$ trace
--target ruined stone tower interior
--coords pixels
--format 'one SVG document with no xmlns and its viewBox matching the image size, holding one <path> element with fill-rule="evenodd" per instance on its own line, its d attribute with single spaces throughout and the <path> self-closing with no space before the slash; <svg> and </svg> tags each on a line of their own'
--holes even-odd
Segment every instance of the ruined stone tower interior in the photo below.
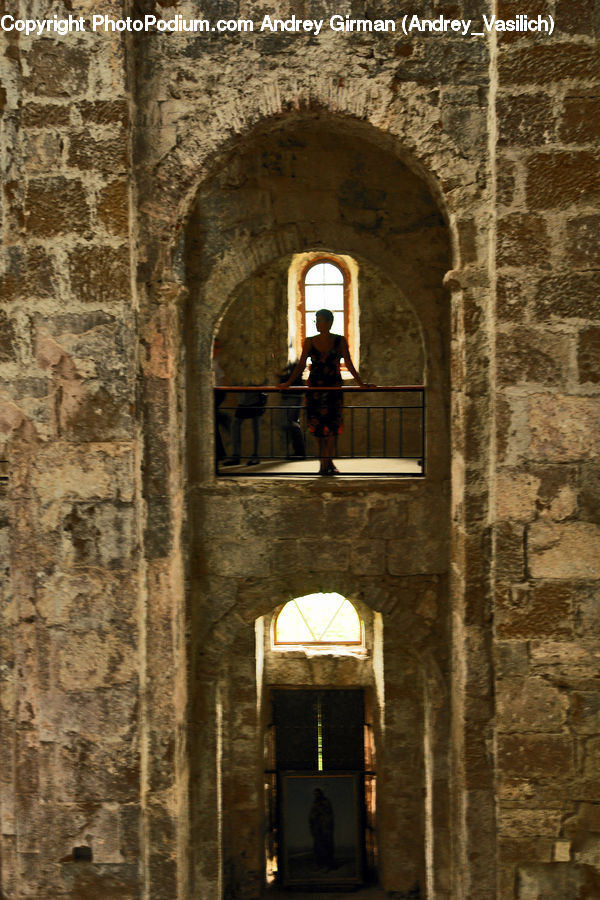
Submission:
<svg viewBox="0 0 600 900">
<path fill-rule="evenodd" d="M 295 894 L 438 900 L 570 900 L 600 897 L 600 422 L 599 9 L 596 0 L 538 0 L 522 10 L 509 1 L 416 2 L 412 15 L 481 23 L 490 14 L 518 23 L 521 12 L 554 20 L 554 31 L 402 31 L 400 11 L 384 0 L 378 10 L 304 3 L 302 16 L 325 21 L 320 34 L 252 30 L 181 34 L 155 30 L 24 34 L 4 26 L 0 86 L 2 192 L 0 298 L 0 560 L 1 646 L 0 897 L 10 900 L 257 900 Z M 348 337 L 361 377 L 379 389 L 412 386 L 402 437 L 417 465 L 389 473 L 376 467 L 327 479 L 294 470 L 218 466 L 214 352 L 231 387 L 274 386 L 303 343 L 305 274 L 324 260 L 341 273 Z M 110 2 L 110 15 L 254 20 L 301 15 L 298 8 L 187 2 Z M 364 456 L 389 455 L 368 428 L 392 394 L 355 392 L 357 442 Z M 389 17 L 396 30 L 339 33 L 326 24 L 339 13 L 367 21 Z M 336 851 L 315 839 L 318 804 L 334 804 Z M 264 457 L 279 407 L 276 391 L 267 395 L 259 451 Z M 93 15 L 91 0 L 49 11 L 36 0 L 27 15 Z"/>
</svg>

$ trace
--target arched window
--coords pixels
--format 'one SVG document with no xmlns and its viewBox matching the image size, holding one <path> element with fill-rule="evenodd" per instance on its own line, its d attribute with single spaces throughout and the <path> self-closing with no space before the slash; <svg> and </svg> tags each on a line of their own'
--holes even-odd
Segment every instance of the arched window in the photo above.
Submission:
<svg viewBox="0 0 600 900">
<path fill-rule="evenodd" d="M 334 316 L 332 331 L 345 337 L 355 366 L 360 367 L 360 356 L 358 286 L 358 263 L 348 255 L 309 251 L 294 255 L 288 272 L 288 335 L 289 361 L 294 362 L 299 358 L 305 338 L 316 334 L 315 314 L 318 309 L 325 308 L 330 309 Z M 342 377 L 351 378 L 344 364 L 342 368 Z"/>
<path fill-rule="evenodd" d="M 342 267 L 327 259 L 310 264 L 304 275 L 304 326 L 303 339 L 307 336 L 315 333 L 315 311 L 324 308 L 329 309 L 334 315 L 332 329 L 334 333 L 346 336 L 348 331 L 346 293 L 346 279 Z"/>
<path fill-rule="evenodd" d="M 363 625 L 356 609 L 350 601 L 337 593 L 315 593 L 291 600 L 281 609 L 274 622 L 273 643 L 275 648 L 312 645 L 321 647 L 338 646 L 363 646 Z"/>
</svg>

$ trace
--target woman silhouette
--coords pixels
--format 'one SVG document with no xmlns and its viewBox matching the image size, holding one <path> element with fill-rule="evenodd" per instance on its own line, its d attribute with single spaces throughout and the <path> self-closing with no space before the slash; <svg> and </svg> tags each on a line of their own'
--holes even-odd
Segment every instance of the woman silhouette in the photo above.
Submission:
<svg viewBox="0 0 600 900">
<path fill-rule="evenodd" d="M 304 341 L 301 358 L 282 388 L 288 388 L 305 368 L 309 356 L 312 362 L 307 387 L 317 389 L 307 391 L 306 404 L 308 426 L 319 442 L 320 467 L 319 475 L 335 475 L 338 471 L 333 462 L 336 436 L 343 430 L 343 395 L 341 390 L 342 380 L 340 370 L 340 361 L 343 357 L 348 370 L 362 388 L 371 387 L 363 382 L 351 359 L 347 342 L 344 336 L 331 333 L 334 315 L 327 309 L 322 309 L 316 312 L 316 327 L 318 334 Z M 338 388 L 338 390 L 327 390 L 327 388 Z"/>
</svg>

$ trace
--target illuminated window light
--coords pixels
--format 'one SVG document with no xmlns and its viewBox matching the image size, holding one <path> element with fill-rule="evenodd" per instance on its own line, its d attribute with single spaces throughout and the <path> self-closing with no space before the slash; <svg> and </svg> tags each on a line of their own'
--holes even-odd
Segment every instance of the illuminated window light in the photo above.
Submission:
<svg viewBox="0 0 600 900">
<path fill-rule="evenodd" d="M 290 600 L 280 611 L 274 624 L 274 646 L 304 646 L 309 645 L 325 647 L 330 646 L 363 646 L 363 632 L 362 623 L 356 609 L 350 601 L 337 593 L 315 593 Z"/>
</svg>

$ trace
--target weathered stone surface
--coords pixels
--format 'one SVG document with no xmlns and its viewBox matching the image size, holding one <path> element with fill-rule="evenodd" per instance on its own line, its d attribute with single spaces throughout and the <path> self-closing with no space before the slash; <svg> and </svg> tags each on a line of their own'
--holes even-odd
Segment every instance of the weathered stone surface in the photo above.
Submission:
<svg viewBox="0 0 600 900">
<path fill-rule="evenodd" d="M 584 746 L 584 761 L 583 765 L 584 769 L 584 775 L 592 778 L 596 776 L 600 765 L 600 738 L 591 738 L 586 740 Z"/>
<path fill-rule="evenodd" d="M 538 900 L 542 897 L 568 897 L 593 898 L 600 890 L 600 880 L 592 867 L 557 863 L 530 865 L 519 867 L 516 896 L 521 900 Z"/>
<path fill-rule="evenodd" d="M 600 264 L 600 215 L 586 215 L 573 219 L 569 219 L 567 223 L 567 249 L 570 261 L 575 266 L 582 268 L 597 268 Z"/>
<path fill-rule="evenodd" d="M 532 524 L 529 531 L 528 550 L 528 565 L 531 575 L 535 578 L 555 578 L 596 579 L 600 578 L 600 526 L 590 523 L 570 523 L 556 524 L 539 522 Z"/>
<path fill-rule="evenodd" d="M 72 900 L 83 900 L 91 896 L 108 896 L 113 897 L 117 900 L 134 900 L 141 896 L 136 865 L 79 862 L 62 864 L 61 870 L 65 885 Z"/>
<path fill-rule="evenodd" d="M 536 671 L 574 678 L 588 677 L 597 678 L 598 661 L 600 657 L 600 651 L 594 648 L 575 641 L 543 641 L 533 640 L 530 646 L 530 653 L 531 663 Z"/>
<path fill-rule="evenodd" d="M 25 203 L 27 230 L 33 235 L 46 238 L 72 231 L 85 233 L 90 224 L 90 212 L 85 190 L 79 179 L 54 178 L 30 180 L 26 188 Z M 57 205 L 58 196 L 62 201 Z"/>
<path fill-rule="evenodd" d="M 596 734 L 600 733 L 600 694 L 589 692 L 575 692 L 572 696 L 570 715 L 570 723 L 573 730 L 579 734 Z"/>
<path fill-rule="evenodd" d="M 260 540 L 255 539 L 243 541 L 239 543 L 229 542 L 223 542 L 220 547 L 216 546 L 206 548 L 206 557 L 205 564 L 207 574 L 213 574 L 225 577 L 245 575 L 249 577 L 264 574 L 269 565 L 269 553 Z M 287 542 L 282 542 L 278 556 L 285 560 L 288 556 Z M 295 546 L 290 546 L 289 551 L 293 554 L 297 551 Z M 307 550 L 308 559 L 311 555 L 311 551 Z"/>
<path fill-rule="evenodd" d="M 600 317 L 600 273 L 593 271 L 576 272 L 568 271 L 540 279 L 534 308 L 537 320 L 549 317 L 586 319 L 588 317 L 595 319 Z"/>
<path fill-rule="evenodd" d="M 350 564 L 351 570 L 359 574 L 371 574 L 385 573 L 385 543 L 382 541 L 370 541 L 366 542 L 357 542 L 352 546 Z"/>
<path fill-rule="evenodd" d="M 541 483 L 540 478 L 530 473 L 504 468 L 498 474 L 496 489 L 496 499 L 497 514 L 500 519 L 514 519 L 526 521 L 532 519 L 536 510 L 536 504 Z"/>
<path fill-rule="evenodd" d="M 505 679 L 513 677 L 523 677 L 527 675 L 529 666 L 528 652 L 526 642 L 522 640 L 497 640 L 495 647 L 495 658 L 496 674 L 499 679 Z"/>
<path fill-rule="evenodd" d="M 89 66 L 90 62 L 85 50 L 72 46 L 64 42 L 55 42 L 48 37 L 32 42 L 27 57 L 29 75 L 24 79 L 26 89 L 32 94 L 38 97 L 67 98 L 83 94 L 86 90 Z M 57 72 L 61 72 L 61 77 L 57 79 Z"/>
<path fill-rule="evenodd" d="M 572 34 L 593 36 L 596 32 L 594 25 L 594 19 L 595 9 L 593 0 L 575 0 L 571 3 L 566 0 L 558 0 L 556 7 L 556 15 L 564 31 Z"/>
<path fill-rule="evenodd" d="M 133 511 L 131 505 L 115 502 L 65 504 L 62 517 L 61 540 L 61 556 L 64 563 L 76 566 L 98 565 L 110 568 L 119 568 L 129 563 L 136 547 Z"/>
<path fill-rule="evenodd" d="M 563 110 L 559 128 L 560 138 L 567 143 L 575 143 L 580 144 L 597 142 L 600 116 L 600 97 L 593 89 L 587 92 L 582 90 L 572 94 L 567 93 L 564 99 Z"/>
<path fill-rule="evenodd" d="M 283 572 L 289 569 L 301 567 L 306 572 L 345 571 L 348 565 L 350 550 L 349 543 L 339 541 L 335 541 L 332 546 L 327 547 L 317 541 L 296 542 L 292 541 L 278 541 L 276 547 L 276 551 L 272 563 L 274 570 Z"/>
<path fill-rule="evenodd" d="M 123 615 L 123 627 L 135 631 L 135 625 L 131 612 L 123 609 L 121 597 L 136 584 L 129 580 L 131 576 L 116 572 L 107 572 L 97 569 L 89 568 L 75 571 L 57 571 L 41 580 L 37 598 L 37 606 L 39 614 L 49 626 L 70 627 L 74 632 L 112 629 L 118 626 L 119 614 Z"/>
<path fill-rule="evenodd" d="M 512 213 L 498 220 L 498 265 L 510 267 L 527 266 L 536 266 L 543 269 L 549 267 L 549 257 L 550 247 L 546 224 L 543 218 L 532 214 Z"/>
<path fill-rule="evenodd" d="M 547 384 L 563 384 L 570 362 L 570 339 L 567 335 L 524 329 L 516 329 L 508 333 L 498 335 L 497 354 L 498 378 L 501 385 L 510 385 L 528 382 L 535 382 Z"/>
<path fill-rule="evenodd" d="M 53 288 L 53 268 L 52 263 L 45 249 L 41 247 L 30 247 L 25 251 L 19 248 L 10 248 L 7 253 L 5 273 L 0 278 L 0 300 L 11 301 L 32 295 L 40 297 L 51 295 Z"/>
<path fill-rule="evenodd" d="M 582 518 L 589 521 L 600 523 L 600 465 L 592 461 L 592 462 L 582 464 L 580 468 L 581 476 L 581 486 L 580 501 Z"/>
<path fill-rule="evenodd" d="M 497 108 L 499 137 L 498 146 L 515 145 L 542 145 L 552 141 L 554 134 L 554 117 L 550 96 L 545 93 L 528 93 L 524 94 L 501 94 L 498 101 Z"/>
<path fill-rule="evenodd" d="M 580 397 L 551 394 L 537 394 L 532 396 L 528 403 L 530 434 L 530 453 L 537 458 L 565 462 L 570 460 L 587 459 L 598 455 L 600 448 L 600 407 L 595 398 Z"/>
<path fill-rule="evenodd" d="M 526 45 L 503 52 L 499 65 L 499 72 L 501 83 L 513 85 L 518 84 L 538 84 L 542 85 L 567 79 L 578 79 L 586 84 L 589 72 L 597 68 L 599 57 L 596 47 L 579 44 L 569 44 L 565 42 L 530 46 Z"/>
<path fill-rule="evenodd" d="M 596 383 L 600 382 L 600 327 L 592 327 L 580 331 L 577 351 L 577 355 L 579 372 L 579 379 L 581 383 Z"/>
<path fill-rule="evenodd" d="M 571 607 L 571 583 L 534 582 L 530 584 L 516 586 L 501 593 L 497 599 L 497 626 L 499 636 L 505 639 L 519 639 L 524 640 L 545 637 L 571 637 L 573 632 L 573 615 Z"/>
<path fill-rule="evenodd" d="M 117 235 L 126 235 L 129 224 L 128 186 L 126 180 L 113 180 L 99 193 L 97 204 L 98 216 L 108 231 Z"/>
<path fill-rule="evenodd" d="M 498 163 L 497 182 L 497 189 L 498 201 L 500 205 L 509 206 L 513 201 L 515 193 L 516 183 L 516 169 L 512 160 L 499 157 Z"/>
<path fill-rule="evenodd" d="M 533 860 L 539 863 L 546 863 L 551 861 L 553 857 L 553 839 L 546 837 L 531 837 L 527 838 L 503 837 L 500 842 L 500 850 L 505 864 L 514 864 L 520 862 L 524 857 L 529 861 Z M 511 866 L 511 876 L 508 897 L 513 897 L 515 879 Z"/>
<path fill-rule="evenodd" d="M 110 387 L 117 390 L 117 394 L 110 393 L 103 387 L 86 391 L 78 382 L 73 385 L 74 389 L 70 397 L 65 390 L 65 399 L 60 409 L 60 433 L 62 438 L 67 440 L 97 443 L 112 440 L 118 441 L 132 439 L 132 412 L 130 396 L 130 386 L 126 384 L 119 385 L 118 381 Z"/>
<path fill-rule="evenodd" d="M 82 302 L 93 303 L 102 308 L 107 304 L 122 302 L 128 296 L 130 281 L 128 248 L 97 247 L 90 249 L 86 247 L 79 247 L 70 254 L 70 270 L 71 288 L 75 297 Z"/>
<path fill-rule="evenodd" d="M 62 153 L 63 141 L 60 136 L 54 133 L 32 133 L 27 136 L 26 149 L 27 155 L 26 170 L 33 175 L 46 174 L 56 160 L 61 158 Z"/>
<path fill-rule="evenodd" d="M 548 685 L 540 678 L 532 679 L 512 678 L 498 683 L 497 694 L 497 724 L 500 732 L 536 732 L 549 733 L 562 731 L 567 719 L 568 699 L 556 688 Z"/>
<path fill-rule="evenodd" d="M 62 499 L 85 500 L 115 499 L 124 502 L 131 502 L 133 498 L 133 485 L 134 463 L 131 447 L 106 444 L 75 446 L 67 444 L 56 444 L 37 457 L 35 470 L 30 475 L 30 485 L 36 490 L 44 505 Z"/>
<path fill-rule="evenodd" d="M 500 812 L 501 826 L 504 833 L 515 837 L 524 836 L 558 836 L 561 826 L 561 812 L 556 810 L 519 808 L 517 809 L 502 809 Z"/>
<path fill-rule="evenodd" d="M 94 140 L 88 130 L 72 136 L 69 145 L 68 165 L 74 168 L 82 170 L 92 170 L 100 172 L 106 175 L 115 175 L 124 174 L 127 163 L 127 145 L 126 134 L 101 140 Z"/>
<path fill-rule="evenodd" d="M 568 774 L 572 771 L 573 761 L 573 749 L 571 739 L 567 736 L 548 734 L 526 734 L 514 735 L 500 735 L 498 744 L 499 762 L 503 771 L 507 774 L 523 778 L 553 778 Z"/>
<path fill-rule="evenodd" d="M 516 581 L 522 581 L 525 574 L 525 557 L 524 534 L 523 526 L 512 522 L 506 522 L 496 525 L 496 558 L 498 567 L 503 573 L 504 578 Z"/>
<path fill-rule="evenodd" d="M 13 324 L 6 313 L 0 309 L 0 362 L 15 360 L 17 356 L 17 337 L 15 333 L 15 329 Z"/>
<path fill-rule="evenodd" d="M 526 188 L 527 202 L 530 209 L 541 209 L 564 208 L 576 203 L 594 203 L 598 198 L 600 190 L 600 163 L 594 155 L 588 152 L 568 153 L 540 153 L 528 160 Z"/>
<path fill-rule="evenodd" d="M 419 547 L 413 538 L 388 542 L 387 563 L 389 574 L 396 575 L 442 573 L 446 572 L 448 568 L 447 555 L 447 548 L 444 540 L 432 538 L 419 541 Z"/>
<path fill-rule="evenodd" d="M 70 122 L 70 106 L 61 104 L 30 102 L 24 105 L 21 115 L 22 124 L 26 127 L 31 128 L 47 128 L 68 126 Z"/>
<path fill-rule="evenodd" d="M 128 105 L 126 99 L 98 100 L 85 100 L 78 103 L 77 107 L 82 117 L 83 121 L 87 124 L 105 125 L 126 124 L 128 117 Z"/>
</svg>

